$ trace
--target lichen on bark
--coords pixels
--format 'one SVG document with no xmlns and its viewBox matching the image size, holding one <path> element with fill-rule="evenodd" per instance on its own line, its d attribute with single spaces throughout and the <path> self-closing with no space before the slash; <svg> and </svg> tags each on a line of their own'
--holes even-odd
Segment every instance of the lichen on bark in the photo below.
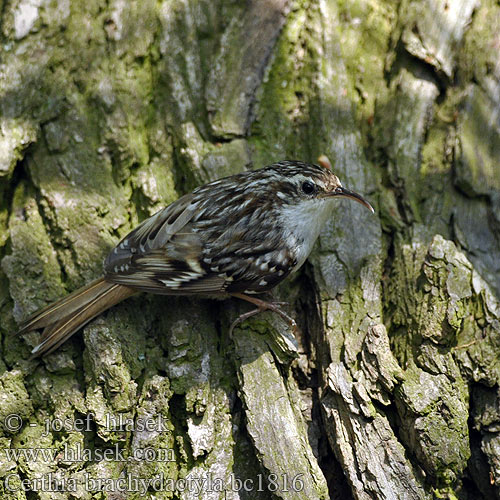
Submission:
<svg viewBox="0 0 500 500">
<path fill-rule="evenodd" d="M 0 495 L 4 498 L 143 498 L 263 499 L 278 498 L 493 498 L 500 493 L 500 206 L 498 166 L 500 122 L 498 36 L 500 9 L 497 2 L 417 0 L 404 2 L 310 0 L 213 0 L 48 2 L 21 0 L 2 5 L 0 88 L 0 330 Z M 346 200 L 339 203 L 308 263 L 275 292 L 289 302 L 301 332 L 294 340 L 286 324 L 268 314 L 241 324 L 229 338 L 229 325 L 246 307 L 236 302 L 138 295 L 104 313 L 43 361 L 28 359 L 37 334 L 21 338 L 12 334 L 25 316 L 101 274 L 103 256 L 137 223 L 203 182 L 287 158 L 313 161 L 325 153 L 345 185 L 365 195 L 376 208 L 375 216 Z M 96 485 L 98 479 L 157 478 L 173 481 L 157 492 L 152 484 L 143 492 Z M 19 484 L 50 476 L 75 482 L 76 490 L 25 492 Z M 11 458 L 20 449 L 49 449 L 52 456 Z M 211 477 L 212 483 L 182 490 L 179 480 Z M 78 447 L 92 452 L 85 460 L 73 460 L 63 454 Z M 118 449 L 120 457 L 98 460 L 95 454 Z M 19 415 L 20 429 L 6 425 L 8 415 Z M 153 461 L 139 458 L 144 450 L 160 458 Z M 121 420 L 131 424 L 118 430 L 109 424 Z M 158 427 L 138 430 L 144 420 Z M 82 420 L 89 428 L 74 428 Z"/>
</svg>

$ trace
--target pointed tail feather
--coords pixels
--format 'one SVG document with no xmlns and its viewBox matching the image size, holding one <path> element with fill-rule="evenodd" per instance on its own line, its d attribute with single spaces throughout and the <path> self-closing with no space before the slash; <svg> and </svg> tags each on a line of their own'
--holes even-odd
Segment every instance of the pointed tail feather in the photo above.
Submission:
<svg viewBox="0 0 500 500">
<path fill-rule="evenodd" d="M 44 328 L 39 344 L 32 351 L 33 357 L 50 353 L 58 347 L 74 333 L 98 315 L 114 305 L 136 293 L 136 291 L 126 286 L 108 282 L 101 278 L 46 307 L 37 312 L 26 320 L 22 325 L 19 333 L 24 334 L 37 329 Z"/>
</svg>

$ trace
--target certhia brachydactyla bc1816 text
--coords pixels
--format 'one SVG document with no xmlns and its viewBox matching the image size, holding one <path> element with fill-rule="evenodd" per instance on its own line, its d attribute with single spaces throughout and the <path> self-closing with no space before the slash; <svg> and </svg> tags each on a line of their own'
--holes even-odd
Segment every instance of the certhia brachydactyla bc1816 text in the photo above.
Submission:
<svg viewBox="0 0 500 500">
<path fill-rule="evenodd" d="M 341 197 L 354 199 L 373 211 L 371 205 L 358 194 L 344 188 L 331 170 L 323 166 L 293 161 L 282 161 L 258 170 L 244 172 L 206 184 L 187 194 L 143 222 L 123 239 L 109 254 L 104 264 L 105 276 L 97 280 L 39 311 L 25 321 L 21 327 L 20 334 L 44 327 L 39 345 L 32 350 L 34 355 L 46 354 L 54 350 L 77 330 L 105 310 L 139 291 L 171 295 L 235 296 L 255 304 L 258 308 L 239 317 L 232 325 L 260 311 L 272 310 L 294 323 L 275 303 L 266 302 L 253 295 L 270 290 L 302 265 L 310 253 L 322 226 L 330 215 L 334 199 Z"/>
</svg>

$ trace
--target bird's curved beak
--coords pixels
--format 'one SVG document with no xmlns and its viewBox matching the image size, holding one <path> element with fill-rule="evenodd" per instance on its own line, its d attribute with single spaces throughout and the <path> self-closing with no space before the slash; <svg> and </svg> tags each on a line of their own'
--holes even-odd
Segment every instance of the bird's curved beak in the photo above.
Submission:
<svg viewBox="0 0 500 500">
<path fill-rule="evenodd" d="M 374 214 L 374 210 L 370 203 L 364 199 L 361 195 L 355 192 L 340 186 L 336 188 L 331 192 L 327 194 L 327 197 L 332 197 L 336 196 L 349 198 L 354 200 L 358 202 L 367 208 Z"/>
</svg>

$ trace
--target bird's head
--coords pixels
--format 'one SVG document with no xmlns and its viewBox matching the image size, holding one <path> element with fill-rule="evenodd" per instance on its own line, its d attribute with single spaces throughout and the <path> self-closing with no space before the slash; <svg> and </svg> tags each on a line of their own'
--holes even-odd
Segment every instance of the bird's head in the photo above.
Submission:
<svg viewBox="0 0 500 500">
<path fill-rule="evenodd" d="M 361 204 L 373 212 L 374 210 L 370 203 L 359 194 L 342 186 L 340 179 L 328 167 L 314 164 L 309 164 L 295 161 L 291 162 L 287 161 L 274 164 L 273 167 L 278 173 L 284 182 L 280 182 L 279 195 L 284 201 L 287 197 L 290 202 L 310 204 L 310 202 L 336 199 L 341 198 L 349 198 Z"/>
</svg>

